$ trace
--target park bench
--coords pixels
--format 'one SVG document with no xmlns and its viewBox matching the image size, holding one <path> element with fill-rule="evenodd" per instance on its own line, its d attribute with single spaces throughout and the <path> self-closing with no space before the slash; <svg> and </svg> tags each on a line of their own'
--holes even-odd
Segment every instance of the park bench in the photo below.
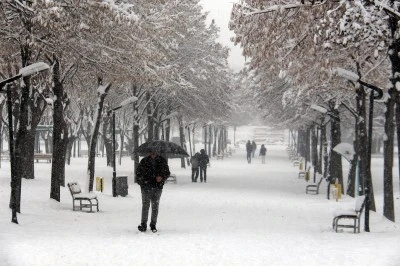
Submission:
<svg viewBox="0 0 400 266">
<path fill-rule="evenodd" d="M 319 188 L 323 180 L 323 176 L 321 175 L 317 175 L 320 176 L 320 179 L 318 183 L 316 184 L 311 184 L 306 186 L 306 194 L 315 194 L 315 195 L 319 194 Z"/>
<path fill-rule="evenodd" d="M 52 159 L 52 154 L 45 154 L 39 153 L 35 153 L 34 156 L 34 160 L 36 160 L 36 162 L 39 162 L 39 160 L 44 160 L 49 163 L 51 163 Z"/>
<path fill-rule="evenodd" d="M 89 153 L 89 151 L 87 150 L 80 150 L 79 155 L 81 157 L 88 157 Z M 98 157 L 102 157 L 102 154 L 100 153 L 96 153 L 95 156 Z M 118 150 L 116 153 L 117 157 L 119 154 Z"/>
<path fill-rule="evenodd" d="M 218 154 L 217 156 L 217 160 L 221 160 L 219 159 L 223 160 L 224 156 L 223 154 Z"/>
<path fill-rule="evenodd" d="M 310 166 L 307 168 L 307 170 L 302 171 L 304 170 L 299 171 L 298 176 L 298 178 L 306 179 L 307 175 L 307 173 L 309 174 L 311 168 Z"/>
<path fill-rule="evenodd" d="M 339 227 L 344 228 L 353 228 L 355 234 L 357 230 L 357 232 L 360 233 L 360 220 L 362 212 L 366 203 L 366 198 L 365 195 L 361 196 L 357 197 L 355 204 L 355 208 L 350 210 L 339 210 L 334 212 L 334 216 L 332 224 L 333 229 L 337 232 L 337 231 Z M 349 219 L 353 220 L 353 224 L 339 224 L 340 219 Z"/>
<path fill-rule="evenodd" d="M 302 162 L 302 158 L 300 157 L 293 157 L 292 162 L 293 162 L 293 166 L 300 166 L 301 160 Z"/>
<path fill-rule="evenodd" d="M 1 160 L 10 160 L 10 158 L 9 153 L 2 153 L 1 156 Z"/>
<path fill-rule="evenodd" d="M 99 211 L 99 206 L 98 202 L 97 197 L 95 194 L 87 193 L 82 193 L 81 189 L 78 183 L 76 182 L 71 182 L 73 183 L 68 183 L 68 187 L 72 197 L 73 203 L 73 211 L 78 210 L 83 210 L 83 208 L 90 208 L 90 212 L 92 212 L 92 208 L 95 207 L 97 208 L 97 211 Z M 79 201 L 79 205 L 75 206 L 75 201 Z"/>
<path fill-rule="evenodd" d="M 177 178 L 175 174 L 170 174 L 170 175 L 165 181 L 165 183 L 171 183 L 169 182 L 174 183 L 176 184 L 177 182 Z"/>
</svg>

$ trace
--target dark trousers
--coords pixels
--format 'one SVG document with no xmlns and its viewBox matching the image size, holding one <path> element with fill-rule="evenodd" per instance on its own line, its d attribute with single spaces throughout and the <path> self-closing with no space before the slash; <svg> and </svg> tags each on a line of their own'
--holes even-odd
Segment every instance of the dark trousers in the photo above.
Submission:
<svg viewBox="0 0 400 266">
<path fill-rule="evenodd" d="M 247 159 L 248 163 L 251 163 L 251 158 L 252 152 L 247 152 Z"/>
<path fill-rule="evenodd" d="M 150 224 L 152 225 L 156 225 L 157 221 L 158 213 L 160 198 L 162 193 L 162 189 L 158 188 L 143 188 L 141 189 L 142 199 L 142 212 L 141 223 L 143 224 L 147 224 L 150 205 L 151 204 L 152 209 L 151 216 L 151 220 Z"/>
<path fill-rule="evenodd" d="M 197 182 L 197 181 L 199 174 L 199 168 L 192 168 L 192 182 Z"/>
<path fill-rule="evenodd" d="M 206 175 L 207 169 L 207 165 L 203 166 L 200 166 L 200 181 L 202 182 L 204 178 L 204 182 L 206 182 Z"/>
</svg>

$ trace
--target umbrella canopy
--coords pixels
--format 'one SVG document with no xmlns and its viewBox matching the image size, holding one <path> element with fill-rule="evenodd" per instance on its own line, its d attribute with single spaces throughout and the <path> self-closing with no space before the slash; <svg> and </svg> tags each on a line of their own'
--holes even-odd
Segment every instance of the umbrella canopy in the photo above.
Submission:
<svg viewBox="0 0 400 266">
<path fill-rule="evenodd" d="M 340 143 L 334 147 L 333 150 L 344 157 L 346 159 L 350 162 L 352 160 L 355 153 L 353 146 L 354 145 L 352 145 L 348 143 Z"/>
<path fill-rule="evenodd" d="M 180 146 L 172 142 L 158 140 L 154 141 L 149 141 L 144 143 L 138 147 L 136 151 L 133 152 L 137 154 L 140 156 L 146 156 L 153 151 L 155 151 L 166 158 L 178 158 L 189 157 L 188 153 Z"/>
</svg>

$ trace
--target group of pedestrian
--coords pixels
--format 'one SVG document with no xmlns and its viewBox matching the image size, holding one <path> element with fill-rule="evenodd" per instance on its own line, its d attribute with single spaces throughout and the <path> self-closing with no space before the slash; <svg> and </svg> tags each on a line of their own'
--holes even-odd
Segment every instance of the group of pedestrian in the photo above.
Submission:
<svg viewBox="0 0 400 266">
<path fill-rule="evenodd" d="M 207 182 L 207 166 L 209 163 L 209 157 L 206 153 L 204 149 L 200 149 L 200 153 L 195 153 L 195 155 L 191 157 L 190 161 L 192 169 L 192 174 L 191 176 L 192 182 L 197 182 L 200 173 L 200 182 Z"/>
<path fill-rule="evenodd" d="M 141 188 L 142 202 L 141 222 L 138 227 L 138 231 L 145 232 L 147 229 L 147 225 L 150 207 L 151 205 L 151 213 L 150 228 L 153 233 L 158 232 L 156 227 L 160 200 L 164 184 L 167 179 L 170 175 L 170 173 L 167 161 L 164 157 L 160 156 L 159 152 L 155 149 L 148 153 L 150 154 L 141 160 L 136 170 L 136 179 Z M 209 157 L 204 149 L 201 149 L 200 152 L 191 157 L 190 162 L 192 166 L 192 182 L 197 182 L 198 177 L 200 176 L 200 182 L 207 182 L 207 166 L 209 163 Z M 249 139 L 246 145 L 248 163 L 251 163 L 251 158 L 254 157 L 257 146 L 254 140 L 252 144 Z M 263 164 L 265 164 L 266 148 L 263 143 L 260 149 L 259 155 Z"/>
<path fill-rule="evenodd" d="M 246 142 L 247 160 L 250 165 L 251 161 L 251 158 L 254 158 L 255 154 L 255 152 L 257 149 L 257 145 L 255 141 L 250 142 L 250 140 L 248 140 L 247 144 Z M 260 150 L 259 155 L 261 158 L 262 165 L 263 164 L 265 164 L 265 159 L 267 150 L 264 144 L 262 144 Z"/>
</svg>

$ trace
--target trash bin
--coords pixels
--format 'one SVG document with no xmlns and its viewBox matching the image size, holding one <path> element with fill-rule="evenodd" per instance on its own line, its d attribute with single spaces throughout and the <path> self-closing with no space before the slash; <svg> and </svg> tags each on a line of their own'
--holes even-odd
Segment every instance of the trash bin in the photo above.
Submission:
<svg viewBox="0 0 400 266">
<path fill-rule="evenodd" d="M 126 176 L 116 176 L 115 182 L 113 182 L 113 195 L 114 197 L 119 196 L 123 196 L 124 198 L 127 194 L 128 196 L 128 177 Z"/>
</svg>

